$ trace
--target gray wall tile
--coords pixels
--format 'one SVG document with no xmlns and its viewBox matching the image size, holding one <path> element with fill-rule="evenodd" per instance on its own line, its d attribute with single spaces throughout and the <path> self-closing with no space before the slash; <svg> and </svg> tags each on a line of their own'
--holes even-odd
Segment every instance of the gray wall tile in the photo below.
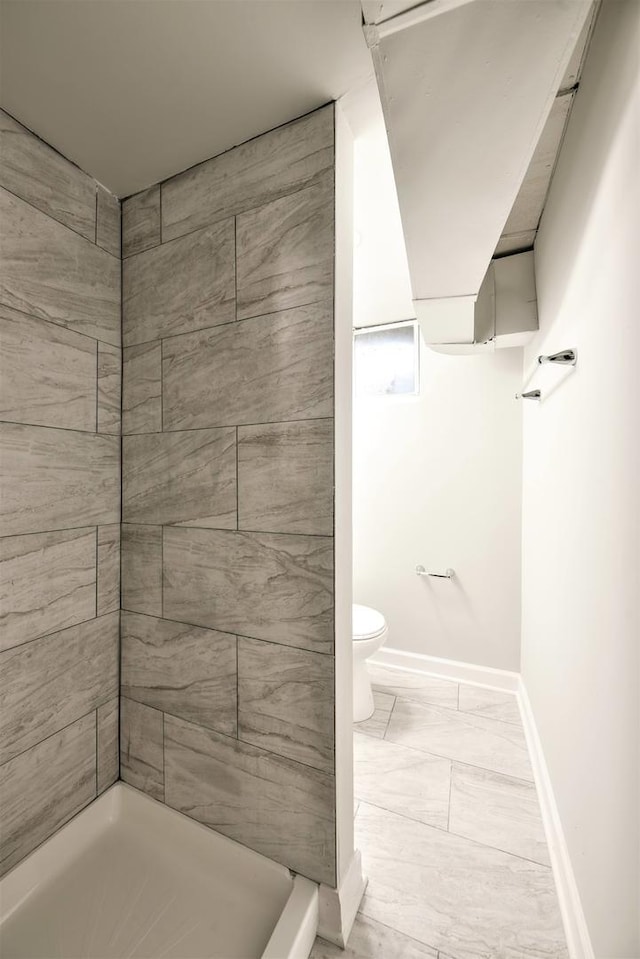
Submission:
<svg viewBox="0 0 640 959">
<path fill-rule="evenodd" d="M 108 702 L 99 706 L 97 710 L 97 792 L 101 793 L 118 779 L 119 773 L 119 697 L 115 697 Z"/>
<path fill-rule="evenodd" d="M 143 251 L 160 244 L 161 240 L 160 227 L 160 185 L 155 185 L 149 189 L 128 198 L 122 202 L 122 232 L 123 256 L 126 257 Z"/>
<path fill-rule="evenodd" d="M 92 528 L 0 538 L 0 649 L 7 649 L 94 617 L 96 610 L 96 530 Z"/>
<path fill-rule="evenodd" d="M 333 652 L 333 540 L 326 537 L 177 528 L 167 527 L 164 531 L 164 612 L 168 618 L 283 644 L 328 653 Z"/>
<path fill-rule="evenodd" d="M 118 437 L 4 423 L 0 425 L 0 535 L 9 535 L 39 531 L 119 522 L 120 458 L 120 442 Z"/>
<path fill-rule="evenodd" d="M 234 220 L 228 219 L 214 226 L 123 260 L 123 336 L 126 346 L 180 333 L 213 326 L 235 320 L 235 257 Z"/>
<path fill-rule="evenodd" d="M 205 428 L 215 426 L 325 417 L 333 415 L 333 313 L 331 303 L 302 307 L 210 330 L 170 338 L 163 343 L 163 384 L 164 428 L 170 430 Z"/>
<path fill-rule="evenodd" d="M 161 394 L 162 362 L 162 351 L 161 342 L 156 341 L 124 348 L 123 357 L 122 433 L 127 434 L 162 431 L 162 398 Z"/>
<path fill-rule="evenodd" d="M 120 523 L 97 527 L 97 616 L 120 609 Z"/>
<path fill-rule="evenodd" d="M 122 596 L 122 608 L 151 615 L 162 616 L 162 528 L 158 526 L 142 526 L 122 524 L 121 560 Z"/>
<path fill-rule="evenodd" d="M 237 524 L 236 471 L 236 429 L 230 428 L 128 436 L 123 437 L 123 521 L 127 523 L 149 523 L 235 529 Z"/>
<path fill-rule="evenodd" d="M 96 243 L 114 256 L 120 258 L 121 252 L 121 209 L 119 200 L 102 186 L 98 185 L 97 190 L 97 206 Z"/>
<path fill-rule="evenodd" d="M 116 345 L 120 345 L 120 262 L 107 252 L 0 188 L 0 220 L 3 226 L 0 236 L 0 300 L 10 307 Z"/>
<path fill-rule="evenodd" d="M 30 203 L 44 213 L 74 230 L 91 241 L 95 240 L 96 206 L 96 184 L 90 177 L 0 109 L 0 186 Z"/>
<path fill-rule="evenodd" d="M 162 712 L 123 697 L 120 701 L 120 776 L 127 783 L 147 793 L 155 799 L 164 801 L 164 763 L 163 718 Z"/>
<path fill-rule="evenodd" d="M 163 240 L 167 240 L 184 234 L 230 215 L 245 211 L 314 183 L 326 171 L 334 168 L 334 108 L 331 104 L 313 113 L 254 139 L 178 175 L 162 185 Z"/>
<path fill-rule="evenodd" d="M 316 420 L 238 427 L 238 524 L 240 529 L 294 533 L 333 535 L 333 419 Z"/>
<path fill-rule="evenodd" d="M 116 695 L 118 690 L 118 661 L 119 613 L 112 613 L 33 641 L 0 654 L 0 762 L 5 762 Z"/>
<path fill-rule="evenodd" d="M 96 431 L 96 342 L 88 337 L 10 309 L 0 303 L 0 418 L 6 421 L 87 431 Z"/>
<path fill-rule="evenodd" d="M 269 313 L 326 299 L 333 294 L 334 235 L 334 206 L 333 173 L 331 169 L 314 185 L 297 193 L 279 199 L 237 217 L 237 315 L 240 319 Z"/>
<path fill-rule="evenodd" d="M 335 840 L 334 779 L 326 774 L 167 715 L 165 721 L 165 796 L 167 804 L 236 840 L 316 881 L 333 885 L 335 880 Z"/>
<path fill-rule="evenodd" d="M 97 428 L 98 432 L 120 435 L 121 403 L 121 349 L 104 343 L 98 343 L 98 391 Z"/>
<path fill-rule="evenodd" d="M 334 661 L 332 657 L 297 649 L 279 647 L 264 641 L 238 637 L 238 736 L 244 741 L 313 767 L 332 772 L 334 767 Z"/>
<path fill-rule="evenodd" d="M 0 806 L 3 816 L 3 825 L 0 840 L 0 876 L 10 869 L 92 800 L 96 794 L 96 712 L 92 712 L 0 767 Z"/>
<path fill-rule="evenodd" d="M 229 735 L 237 735 L 237 671 L 236 636 L 210 630 L 123 611 L 121 637 L 121 684 L 123 696 Z"/>
</svg>

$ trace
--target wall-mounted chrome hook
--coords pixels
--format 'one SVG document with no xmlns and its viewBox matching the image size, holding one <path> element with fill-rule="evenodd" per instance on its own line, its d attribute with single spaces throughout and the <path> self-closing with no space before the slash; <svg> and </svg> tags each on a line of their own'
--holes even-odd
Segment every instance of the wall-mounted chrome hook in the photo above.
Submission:
<svg viewBox="0 0 640 959">
<path fill-rule="evenodd" d="M 521 393 L 514 394 L 516 399 L 521 399 L 534 400 L 539 401 L 541 398 L 541 391 L 538 389 L 536 389 Z"/>
<path fill-rule="evenodd" d="M 416 574 L 420 576 L 425 576 L 434 578 L 451 579 L 453 578 L 455 574 L 453 568 L 448 568 L 443 572 L 428 572 L 423 565 L 416 565 L 415 570 Z"/>
<path fill-rule="evenodd" d="M 538 356 L 538 364 L 569 365 L 575 366 L 577 363 L 577 351 L 573 349 L 568 349 L 549 355 L 542 355 Z"/>
</svg>

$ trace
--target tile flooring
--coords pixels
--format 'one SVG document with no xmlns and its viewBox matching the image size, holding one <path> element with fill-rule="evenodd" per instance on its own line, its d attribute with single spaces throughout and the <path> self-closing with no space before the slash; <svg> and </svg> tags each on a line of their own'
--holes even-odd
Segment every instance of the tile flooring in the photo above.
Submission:
<svg viewBox="0 0 640 959">
<path fill-rule="evenodd" d="M 369 721 L 355 725 L 354 762 L 355 767 L 356 845 L 361 851 L 369 883 L 346 952 L 317 939 L 311 959 L 550 959 L 567 959 L 568 955 L 536 791 L 515 695 L 370 664 L 376 709 Z"/>
</svg>

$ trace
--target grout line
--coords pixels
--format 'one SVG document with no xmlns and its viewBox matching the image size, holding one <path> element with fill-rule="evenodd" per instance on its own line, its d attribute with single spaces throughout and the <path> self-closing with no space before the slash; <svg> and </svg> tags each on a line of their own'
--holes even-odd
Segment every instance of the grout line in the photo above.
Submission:
<svg viewBox="0 0 640 959">
<path fill-rule="evenodd" d="M 95 618 L 98 618 L 98 590 L 99 568 L 99 528 L 96 524 L 95 531 Z"/>
<path fill-rule="evenodd" d="M 193 530 L 228 533 L 247 534 L 254 536 L 259 536 L 263 535 L 281 537 L 297 537 L 326 540 L 334 538 L 329 534 L 290 532 L 267 530 L 237 529 L 233 527 L 219 527 L 191 525 L 187 522 L 175 524 L 150 523 L 126 520 L 122 525 L 169 529 L 174 530 Z M 492 720 L 496 722 L 505 722 L 501 720 Z M 514 725 L 512 722 L 506 725 Z"/>
<path fill-rule="evenodd" d="M 447 817 L 447 825 L 446 827 L 447 831 L 450 831 L 451 799 L 452 791 L 453 769 L 453 760 L 449 760 L 449 790 L 448 794 Z"/>
<path fill-rule="evenodd" d="M 69 625 L 24 641 L 0 650 L 0 661 L 9 652 L 52 637 L 71 629 L 93 622 L 98 619 L 102 619 L 112 615 L 119 610 L 112 610 L 97 616 L 92 616 Z"/>
<path fill-rule="evenodd" d="M 44 324 L 55 329 L 65 331 L 69 334 L 104 343 L 115 348 L 119 348 L 121 344 L 115 344 L 101 337 L 86 333 L 69 326 L 64 325 L 47 317 L 40 316 L 36 314 L 7 303 L 0 298 L 0 305 L 2 305 L 7 309 L 33 320 Z"/>
<path fill-rule="evenodd" d="M 43 424 L 28 423 L 19 421 L 5 420 L 0 420 L 0 424 L 7 425 L 11 425 L 24 426 L 29 428 L 42 429 L 46 429 L 58 432 L 69 432 L 76 433 L 80 435 L 99 436 L 103 438 L 108 437 L 119 437 L 119 433 L 107 433 L 109 432 L 98 433 L 97 429 L 91 430 L 83 430 L 59 426 L 47 426 Z"/>
<path fill-rule="evenodd" d="M 163 785 L 162 789 L 163 795 L 163 802 L 167 801 L 166 800 L 166 775 L 165 752 L 165 713 L 161 711 L 162 719 L 162 742 L 163 764 L 162 774 L 163 776 Z"/>
<path fill-rule="evenodd" d="M 98 732 L 98 707 L 96 707 L 95 712 L 95 792 L 97 798 L 98 792 L 98 757 L 99 753 Z"/>
<path fill-rule="evenodd" d="M 236 483 L 235 487 L 236 491 L 236 530 L 240 531 L 239 514 L 239 437 L 238 428 L 236 425 L 235 430 L 235 449 Z"/>
<path fill-rule="evenodd" d="M 236 738 L 240 739 L 239 703 L 239 638 L 236 634 L 235 640 L 236 646 Z"/>
<path fill-rule="evenodd" d="M 96 182 L 95 187 L 95 206 L 94 229 L 94 243 L 97 247 L 98 243 L 97 236 L 98 238 L 98 205 L 99 207 L 98 198 L 98 187 Z"/>
<path fill-rule="evenodd" d="M 97 710 L 97 706 L 95 706 L 86 713 L 76 717 L 58 729 L 50 733 L 46 736 L 22 750 L 0 764 L 0 769 L 4 768 L 7 764 L 12 762 L 53 737 L 61 733 L 95 713 Z M 102 706 L 102 703 L 97 704 Z"/>
<path fill-rule="evenodd" d="M 160 242 L 158 246 L 163 246 L 163 183 L 161 180 L 158 185 L 159 203 L 158 202 L 159 212 L 159 234 Z"/>
<path fill-rule="evenodd" d="M 98 434 L 99 416 L 99 390 L 100 368 L 99 343 L 96 339 L 96 388 L 95 417 L 95 433 Z"/>
<path fill-rule="evenodd" d="M 169 433 L 188 432 L 200 432 L 217 429 L 229 429 L 251 427 L 278 426 L 282 425 L 324 422 L 333 423 L 333 416 L 315 416 L 295 419 L 285 419 L 257 422 L 245 422 L 238 424 L 215 424 L 211 426 L 190 428 L 167 429 L 163 431 Z M 127 436 L 156 435 L 162 431 L 156 430 L 141 430 L 123 434 Z M 402 667 L 390 667 L 398 670 Z M 154 343 L 159 341 L 149 341 Z"/>
</svg>

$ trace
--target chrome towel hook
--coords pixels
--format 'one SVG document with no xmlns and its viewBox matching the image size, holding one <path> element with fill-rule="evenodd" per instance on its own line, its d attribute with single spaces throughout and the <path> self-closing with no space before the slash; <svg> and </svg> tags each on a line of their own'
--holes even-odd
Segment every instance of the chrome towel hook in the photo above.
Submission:
<svg viewBox="0 0 640 959">
<path fill-rule="evenodd" d="M 516 393 L 515 396 L 516 399 L 521 399 L 534 400 L 539 401 L 541 398 L 541 391 L 538 389 L 536 389 L 521 393 Z"/>
<path fill-rule="evenodd" d="M 443 572 L 428 572 L 423 565 L 417 565 L 415 568 L 415 573 L 420 576 L 425 576 L 429 577 L 447 579 L 451 580 L 455 574 L 453 568 L 448 568 Z"/>
<path fill-rule="evenodd" d="M 574 367 L 577 363 L 577 351 L 573 349 L 566 349 L 550 355 L 538 355 L 538 364 L 570 365 Z"/>
</svg>

